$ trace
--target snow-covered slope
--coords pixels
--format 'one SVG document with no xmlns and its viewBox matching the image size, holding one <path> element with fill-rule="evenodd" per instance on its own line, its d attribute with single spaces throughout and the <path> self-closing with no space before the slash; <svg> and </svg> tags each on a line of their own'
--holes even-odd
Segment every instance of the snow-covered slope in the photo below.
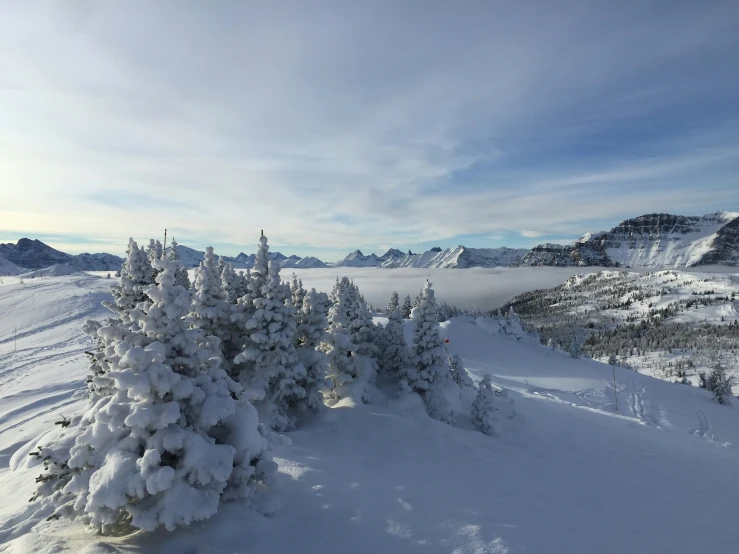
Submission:
<svg viewBox="0 0 739 554">
<path fill-rule="evenodd" d="M 607 232 L 588 233 L 571 245 L 544 244 L 537 246 L 522 258 L 518 265 L 555 265 L 651 267 L 685 267 L 706 264 L 738 265 L 739 261 L 739 213 L 729 212 L 718 212 L 698 217 L 693 217 L 665 214 L 648 214 L 627 220 Z"/>
<path fill-rule="evenodd" d="M 566 348 L 575 329 L 587 329 L 590 336 L 585 345 L 585 351 L 606 361 L 611 354 L 618 357 L 618 362 L 653 376 L 671 381 L 685 377 L 694 385 L 698 385 L 700 372 L 707 372 L 718 363 L 739 376 L 739 275 L 665 270 L 645 273 L 613 271 L 574 275 L 560 286 L 547 290 L 529 291 L 514 298 L 510 303 L 524 322 L 537 329 L 544 339 L 550 339 Z"/>
<path fill-rule="evenodd" d="M 379 552 L 628 554 L 642 552 L 735 554 L 739 549 L 736 527 L 736 469 L 739 462 L 737 408 L 713 404 L 704 390 L 663 382 L 616 367 L 616 400 L 610 367 L 588 360 L 572 360 L 568 355 L 540 346 L 535 338 L 501 333 L 497 320 L 460 318 L 441 325 L 452 353 L 461 354 L 474 380 L 489 374 L 496 385 L 508 389 L 516 411 L 511 420 L 499 413 L 493 438 L 475 431 L 466 416 L 460 415 L 455 428 L 427 418 L 419 401 L 379 395 L 374 404 L 355 406 L 344 402 L 308 420 L 288 435 L 293 444 L 277 452 L 281 485 L 274 514 L 266 518 L 238 503 L 225 504 L 211 520 L 178 531 L 103 538 L 67 520 L 49 521 L 33 516 L 33 503 L 27 503 L 39 469 L 29 468 L 23 445 L 81 406 L 73 394 L 85 391 L 84 350 L 90 346 L 79 327 L 86 318 L 106 315 L 100 305 L 112 281 L 81 275 L 24 282 L 9 277 L 0 288 L 0 520 L 0 553 L 14 554 L 150 552 L 183 553 L 338 553 L 375 554 Z M 18 338 L 15 351 L 13 336 L 15 326 Z"/>
<path fill-rule="evenodd" d="M 404 254 L 398 250 L 390 250 L 381 257 L 374 254 L 364 255 L 358 249 L 334 265 L 341 267 L 422 268 L 452 268 L 493 267 L 507 266 L 515 263 L 529 251 L 522 249 L 512 249 L 504 247 L 491 249 L 481 248 L 469 248 L 461 246 L 446 249 L 434 248 L 426 252 L 413 254 L 409 252 Z"/>
<path fill-rule="evenodd" d="M 0 276 L 17 275 L 26 271 L 25 269 L 20 267 L 4 258 L 0 256 Z"/>
</svg>

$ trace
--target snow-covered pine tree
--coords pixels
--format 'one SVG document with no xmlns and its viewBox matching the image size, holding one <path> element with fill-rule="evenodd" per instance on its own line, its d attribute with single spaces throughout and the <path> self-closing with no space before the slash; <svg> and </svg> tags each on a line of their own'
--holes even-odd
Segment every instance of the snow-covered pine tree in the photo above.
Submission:
<svg viewBox="0 0 739 554">
<path fill-rule="evenodd" d="M 387 315 L 391 314 L 400 308 L 399 301 L 399 296 L 397 291 L 393 291 L 389 302 L 387 308 Z"/>
<path fill-rule="evenodd" d="M 728 374 L 727 370 L 722 364 L 718 363 L 713 367 L 706 380 L 707 385 L 706 387 L 713 395 L 713 400 L 720 404 L 731 405 L 732 393 L 732 389 L 737 381 L 735 377 Z"/>
<path fill-rule="evenodd" d="M 399 308 L 397 308 L 388 314 L 388 322 L 385 326 L 384 331 L 383 349 L 380 356 L 379 365 L 383 374 L 392 380 L 399 382 L 405 378 L 407 370 L 411 364 L 411 353 L 405 340 L 403 319 Z"/>
<path fill-rule="evenodd" d="M 262 235 L 253 270 L 249 293 L 242 300 L 254 309 L 246 322 L 242 350 L 233 360 L 239 367 L 238 380 L 244 387 L 248 399 L 254 403 L 267 425 L 278 431 L 294 428 L 295 420 L 290 413 L 306 396 L 306 392 L 299 383 L 306 378 L 306 370 L 297 356 L 293 342 L 296 329 L 295 311 L 287 297 L 279 276 L 280 266 L 276 261 L 268 261 L 268 245 L 266 237 Z"/>
<path fill-rule="evenodd" d="M 489 435 L 493 434 L 493 428 L 495 408 L 495 396 L 489 376 L 487 374 L 483 379 L 479 386 L 477 394 L 472 406 L 471 417 L 474 424 L 479 427 L 482 433 Z"/>
<path fill-rule="evenodd" d="M 427 282 L 422 290 L 419 306 L 414 309 L 412 315 L 415 324 L 414 331 L 412 357 L 412 365 L 407 372 L 407 382 L 410 387 L 421 395 L 425 402 L 428 414 L 433 418 L 450 424 L 454 424 L 454 416 L 450 405 L 445 395 L 449 384 L 453 382 L 440 337 L 438 323 L 436 316 L 436 301 L 431 282 Z"/>
<path fill-rule="evenodd" d="M 162 245 L 159 240 L 150 239 L 149 247 L 148 245 L 147 250 L 147 257 L 153 268 L 155 260 L 160 260 L 163 256 L 163 249 Z"/>
<path fill-rule="evenodd" d="M 83 516 L 95 527 L 105 532 L 129 526 L 151 531 L 161 525 L 169 530 L 214 515 L 226 487 L 237 486 L 240 496 L 251 493 L 257 479 L 267 479 L 274 467 L 269 458 L 269 445 L 256 417 L 233 419 L 237 407 L 234 397 L 241 389 L 219 366 L 217 339 L 204 337 L 199 330 L 188 330 L 185 317 L 190 307 L 190 296 L 183 287 L 175 285 L 176 263 L 158 258 L 155 262 L 158 285 L 146 289 L 150 302 L 147 310 L 131 312 L 150 344 L 143 347 L 134 345 L 130 340 L 113 341 L 115 355 L 110 358 L 111 370 L 109 374 L 115 384 L 116 393 L 90 404 L 81 421 L 68 464 L 71 477 L 57 498 L 60 504 L 55 515 Z M 238 471 L 233 471 L 236 458 L 242 459 Z M 242 479 L 249 474 L 250 484 Z"/>
<path fill-rule="evenodd" d="M 458 355 L 450 355 L 450 366 L 453 380 L 461 389 L 474 387 L 474 384 L 466 370 L 462 358 Z"/>
<path fill-rule="evenodd" d="M 290 286 L 290 290 L 292 301 L 293 306 L 299 311 L 302 309 L 304 298 L 305 300 L 306 292 L 301 279 L 300 281 L 294 273 L 293 273 L 291 282 Z"/>
<path fill-rule="evenodd" d="M 249 271 L 247 268 L 246 272 L 241 271 L 237 273 L 235 287 L 235 292 L 237 300 L 243 296 L 248 293 L 249 275 Z"/>
<path fill-rule="evenodd" d="M 117 284 L 111 287 L 111 292 L 113 299 L 112 303 L 103 303 L 107 308 L 116 314 L 124 325 L 131 321 L 129 314 L 140 304 L 148 300 L 144 289 L 153 283 L 153 272 L 146 253 L 138 248 L 137 243 L 131 237 L 124 261 L 121 268 Z"/>
<path fill-rule="evenodd" d="M 350 310 L 349 304 L 352 299 L 351 291 L 348 285 L 348 279 L 343 278 L 340 282 L 337 278 L 337 283 L 331 295 L 333 302 L 328 315 L 329 325 L 325 342 L 321 345 L 321 349 L 326 352 L 328 361 L 328 377 L 331 383 L 331 389 L 327 392 L 327 396 L 332 399 L 352 398 L 358 402 L 365 402 L 369 400 L 369 376 L 365 376 L 354 352 L 356 348 L 351 339 L 351 334 L 348 328 L 348 314 Z"/>
<path fill-rule="evenodd" d="M 239 280 L 232 263 L 226 263 L 221 273 L 221 286 L 223 299 L 230 304 L 236 304 L 239 297 L 244 294 L 238 294 L 241 292 Z"/>
<path fill-rule="evenodd" d="M 176 284 L 182 286 L 186 289 L 190 289 L 191 285 L 187 269 L 181 263 L 176 272 Z M 168 253 L 167 259 L 174 261 L 180 262 L 178 247 L 179 245 L 173 237 Z"/>
<path fill-rule="evenodd" d="M 401 308 L 401 314 L 404 320 L 410 318 L 413 307 L 410 295 L 405 296 L 403 304 Z"/>
<path fill-rule="evenodd" d="M 327 318 L 321 298 L 314 288 L 306 292 L 301 309 L 297 315 L 298 324 L 295 336 L 296 352 L 306 371 L 305 378 L 298 382 L 306 392 L 305 398 L 300 401 L 298 409 L 310 409 L 315 411 L 323 405 L 323 392 L 327 386 L 328 359 L 325 352 L 319 348 L 326 338 Z"/>
<path fill-rule="evenodd" d="M 221 285 L 221 280 L 218 276 L 213 247 L 208 246 L 205 251 L 203 259 L 195 270 L 195 281 L 189 322 L 193 328 L 202 330 L 204 335 L 212 335 L 223 341 L 228 339 L 228 334 L 230 307 L 223 297 L 223 291 Z M 230 367 L 228 358 L 222 353 L 225 369 Z"/>
<path fill-rule="evenodd" d="M 217 259 L 216 271 L 218 276 L 221 277 L 226 266 L 225 260 L 224 260 L 223 256 L 218 256 Z"/>
</svg>

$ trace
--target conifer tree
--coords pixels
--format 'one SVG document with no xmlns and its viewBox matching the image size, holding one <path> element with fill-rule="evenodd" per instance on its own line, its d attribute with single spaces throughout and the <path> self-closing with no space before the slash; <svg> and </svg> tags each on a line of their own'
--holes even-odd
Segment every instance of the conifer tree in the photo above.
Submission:
<svg viewBox="0 0 739 554">
<path fill-rule="evenodd" d="M 462 358 L 458 355 L 450 355 L 450 366 L 453 380 L 461 389 L 468 388 L 473 388 L 474 384 L 466 370 Z"/>
<path fill-rule="evenodd" d="M 401 308 L 401 314 L 404 320 L 410 318 L 413 307 L 410 295 L 405 296 L 403 304 Z"/>
<path fill-rule="evenodd" d="M 225 301 L 230 304 L 235 304 L 241 295 L 240 285 L 239 280 L 232 263 L 226 263 L 221 273 L 221 281 L 222 295 Z"/>
<path fill-rule="evenodd" d="M 493 428 L 495 408 L 495 396 L 489 376 L 487 374 L 483 379 L 479 386 L 477 394 L 472 406 L 471 417 L 474 424 L 479 427 L 482 433 L 489 435 L 493 434 Z"/>
<path fill-rule="evenodd" d="M 314 288 L 305 293 L 301 309 L 297 315 L 298 326 L 295 336 L 296 352 L 300 361 L 306 369 L 306 376 L 299 383 L 306 392 L 305 398 L 301 401 L 299 408 L 317 410 L 323 405 L 323 392 L 326 388 L 327 384 L 328 360 L 325 352 L 320 349 L 326 337 L 327 318 L 322 304 L 322 300 Z"/>
<path fill-rule="evenodd" d="M 205 251 L 203 259 L 195 270 L 195 281 L 190 315 L 189 320 L 193 328 L 200 329 L 206 335 L 212 335 L 222 341 L 227 339 L 227 329 L 229 322 L 229 306 L 223 297 L 223 291 L 221 287 L 221 281 L 218 275 L 213 248 L 209 246 Z M 230 367 L 229 360 L 223 355 L 225 368 Z"/>
<path fill-rule="evenodd" d="M 391 314 L 400 308 L 399 301 L 399 296 L 397 291 L 393 291 L 389 302 L 387 307 L 387 311 L 388 315 Z"/>
<path fill-rule="evenodd" d="M 145 252 L 139 249 L 137 244 L 131 237 L 124 261 L 121 268 L 117 284 L 111 287 L 111 293 L 113 297 L 113 302 L 104 304 L 108 309 L 117 314 L 124 325 L 131 321 L 129 314 L 140 304 L 149 300 L 144 290 L 152 283 L 153 276 L 152 269 Z"/>
<path fill-rule="evenodd" d="M 413 309 L 414 331 L 412 359 L 413 363 L 407 372 L 407 382 L 410 387 L 421 395 L 426 404 L 428 414 L 434 418 L 447 423 L 453 424 L 454 420 L 451 407 L 445 396 L 445 392 L 452 380 L 449 366 L 445 358 L 436 315 L 436 302 L 434 292 L 431 284 L 428 280 L 422 291 L 419 306 Z"/>
<path fill-rule="evenodd" d="M 61 504 L 56 515 L 79 515 L 104 532 L 127 526 L 149 531 L 163 525 L 168 530 L 213 516 L 226 488 L 238 487 L 240 496 L 253 492 L 256 479 L 267 479 L 274 466 L 269 459 L 268 443 L 256 418 L 232 420 L 237 408 L 234 398 L 241 390 L 219 366 L 217 339 L 203 336 L 199 330 L 188 330 L 185 317 L 190 307 L 190 296 L 183 287 L 175 285 L 176 264 L 169 260 L 156 259 L 158 285 L 147 288 L 148 310 L 135 310 L 132 314 L 149 343 L 142 348 L 127 339 L 113 341 L 115 354 L 109 360 L 116 393 L 91 404 L 76 430 L 78 434 L 68 462 L 69 476 L 58 499 Z M 245 436 L 258 437 L 246 445 Z M 251 483 L 243 481 L 248 473 Z M 213 440 L 217 433 L 222 440 Z"/>
<path fill-rule="evenodd" d="M 290 290 L 293 307 L 294 306 L 299 312 L 302 308 L 304 299 L 306 295 L 306 291 L 303 285 L 302 280 L 299 280 L 293 272 L 292 280 L 290 286 Z"/>
<path fill-rule="evenodd" d="M 399 381 L 406 377 L 406 372 L 411 364 L 411 354 L 405 339 L 403 319 L 399 308 L 397 308 L 389 313 L 388 322 L 385 327 L 384 332 L 383 349 L 380 356 L 379 366 L 382 372 L 393 380 Z"/>
<path fill-rule="evenodd" d="M 184 288 L 189 290 L 191 286 L 187 269 L 181 263 L 176 272 L 176 284 L 184 287 Z M 172 261 L 180 262 L 180 258 L 178 250 L 179 245 L 173 237 L 170 249 L 169 250 L 167 258 Z"/>
<path fill-rule="evenodd" d="M 366 402 L 369 398 L 369 385 L 371 376 L 362 374 L 363 367 L 355 354 L 356 346 L 351 339 L 351 334 L 348 328 L 348 321 L 350 309 L 348 305 L 352 299 L 351 289 L 348 279 L 344 278 L 337 283 L 332 292 L 333 303 L 329 311 L 329 325 L 326 340 L 321 348 L 326 352 L 328 361 L 328 377 L 331 383 L 331 388 L 327 395 L 332 399 L 352 398 L 357 402 Z"/>
<path fill-rule="evenodd" d="M 306 378 L 306 371 L 297 356 L 293 341 L 296 330 L 295 311 L 285 294 L 279 275 L 280 266 L 277 262 L 269 261 L 267 238 L 262 235 L 253 270 L 249 293 L 239 300 L 242 305 L 253 310 L 246 321 L 242 349 L 233 361 L 239 365 L 238 380 L 246 390 L 247 398 L 253 402 L 268 425 L 279 432 L 295 427 L 295 420 L 290 412 L 306 398 L 306 392 L 299 383 Z"/>
</svg>

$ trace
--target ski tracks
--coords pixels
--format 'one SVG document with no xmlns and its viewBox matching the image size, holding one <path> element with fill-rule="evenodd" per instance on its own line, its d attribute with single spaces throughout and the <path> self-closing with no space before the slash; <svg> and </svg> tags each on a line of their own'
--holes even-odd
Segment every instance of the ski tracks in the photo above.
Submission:
<svg viewBox="0 0 739 554">
<path fill-rule="evenodd" d="M 712 426 L 705 413 L 703 410 L 693 407 L 693 410 L 698 418 L 698 426 L 695 428 L 688 429 L 688 433 L 705 439 L 712 440 L 713 436 L 713 431 Z"/>
</svg>

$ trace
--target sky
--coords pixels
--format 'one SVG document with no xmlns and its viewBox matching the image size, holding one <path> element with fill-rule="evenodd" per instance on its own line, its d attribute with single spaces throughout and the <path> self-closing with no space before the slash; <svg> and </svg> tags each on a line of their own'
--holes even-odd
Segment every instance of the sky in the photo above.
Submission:
<svg viewBox="0 0 739 554">
<path fill-rule="evenodd" d="M 311 1 L 46 1 L 4 0 L 0 12 L 0 243 L 35 237 L 69 253 L 106 251 L 121 254 L 130 235 L 140 240 L 162 236 L 165 228 L 181 243 L 198 249 L 210 244 L 227 256 L 252 251 L 263 228 L 274 250 L 333 261 L 358 248 L 366 253 L 394 247 L 416 251 L 433 246 L 529 247 L 542 242 L 565 242 L 647 212 L 695 215 L 723 210 L 739 211 L 739 3 L 735 0 L 605 1 Z"/>
</svg>

